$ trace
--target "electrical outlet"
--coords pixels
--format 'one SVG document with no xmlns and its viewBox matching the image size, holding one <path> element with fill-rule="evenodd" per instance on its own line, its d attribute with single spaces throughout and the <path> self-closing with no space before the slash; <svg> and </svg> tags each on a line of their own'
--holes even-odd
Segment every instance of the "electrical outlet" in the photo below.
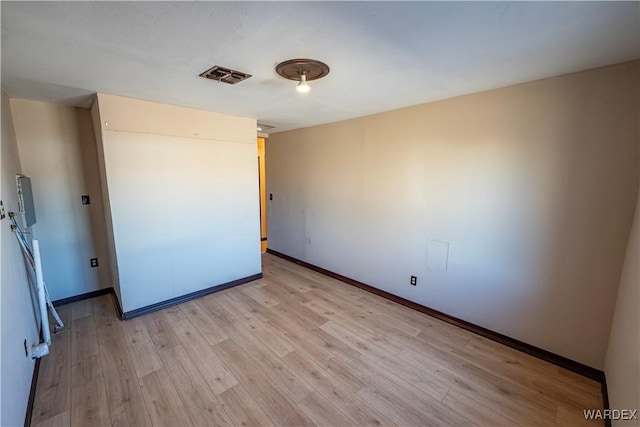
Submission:
<svg viewBox="0 0 640 427">
<path fill-rule="evenodd" d="M 418 285 L 417 284 L 417 277 L 415 276 L 411 276 L 410 279 L 410 284 L 414 286 Z"/>
<path fill-rule="evenodd" d="M 273 194 L 269 194 L 269 200 L 273 200 Z"/>
<path fill-rule="evenodd" d="M 89 195 L 82 195 L 81 197 L 82 205 L 89 205 L 91 203 Z"/>
<path fill-rule="evenodd" d="M 91 258 L 90 260 L 90 264 L 92 268 L 94 267 L 98 267 L 98 258 Z"/>
<path fill-rule="evenodd" d="M 24 343 L 25 357 L 28 357 L 29 353 L 28 350 L 27 341 L 25 338 L 23 345 Z"/>
</svg>

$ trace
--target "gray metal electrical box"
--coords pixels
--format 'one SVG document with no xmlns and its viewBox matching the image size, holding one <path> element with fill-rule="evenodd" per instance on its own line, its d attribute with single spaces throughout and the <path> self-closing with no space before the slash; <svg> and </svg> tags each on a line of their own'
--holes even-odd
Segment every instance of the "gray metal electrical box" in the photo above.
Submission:
<svg viewBox="0 0 640 427">
<path fill-rule="evenodd" d="M 26 228 L 30 227 L 36 223 L 36 216 L 31 184 L 31 179 L 23 175 L 17 175 L 16 178 L 20 213 L 23 219 L 25 229 Z"/>
</svg>

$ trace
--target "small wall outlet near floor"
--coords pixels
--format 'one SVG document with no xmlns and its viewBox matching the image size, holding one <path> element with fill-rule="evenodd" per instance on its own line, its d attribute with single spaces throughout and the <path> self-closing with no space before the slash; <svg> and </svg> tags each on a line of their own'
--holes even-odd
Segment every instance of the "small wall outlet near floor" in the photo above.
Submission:
<svg viewBox="0 0 640 427">
<path fill-rule="evenodd" d="M 410 285 L 416 286 L 417 284 L 417 277 L 415 276 L 411 276 L 410 279 Z"/>
<path fill-rule="evenodd" d="M 92 268 L 94 267 L 98 267 L 98 259 L 96 258 L 91 258 L 90 260 L 90 264 Z"/>
</svg>

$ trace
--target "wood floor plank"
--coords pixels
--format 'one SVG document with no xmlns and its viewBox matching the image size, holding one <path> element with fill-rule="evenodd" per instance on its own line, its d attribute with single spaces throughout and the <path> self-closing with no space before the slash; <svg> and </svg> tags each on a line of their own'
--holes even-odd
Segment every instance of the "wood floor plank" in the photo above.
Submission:
<svg viewBox="0 0 640 427">
<path fill-rule="evenodd" d="M 466 357 L 459 354 L 459 350 L 455 348 L 442 348 L 423 341 L 417 348 L 428 349 L 430 358 L 439 364 L 462 375 L 479 387 L 488 391 L 492 394 L 507 396 L 510 402 L 516 402 L 525 411 L 529 411 L 533 417 L 551 421 L 552 415 L 556 410 L 558 401 L 534 388 L 527 387 L 516 379 L 502 376 L 490 365 L 477 364 L 473 352 Z"/>
<path fill-rule="evenodd" d="M 314 390 L 300 377 L 292 371 L 273 353 L 265 346 L 249 338 L 245 335 L 237 335 L 231 339 L 250 357 L 257 368 L 268 377 L 279 390 L 293 402 L 297 402 L 303 399 Z"/>
<path fill-rule="evenodd" d="M 334 321 L 328 321 L 319 328 L 361 353 L 366 354 L 385 356 L 392 356 L 397 354 L 403 349 L 380 339 L 375 336 L 361 330 L 353 331 L 353 325 L 348 325 L 341 323 L 337 323 Z"/>
<path fill-rule="evenodd" d="M 223 392 L 239 383 L 238 379 L 229 369 L 215 352 L 205 358 L 199 358 L 198 368 L 201 374 L 216 395 Z"/>
<path fill-rule="evenodd" d="M 270 283 L 264 281 L 261 288 L 252 286 L 242 289 L 243 294 L 244 293 L 266 308 L 271 308 L 280 303 L 274 298 L 270 297 L 269 293 L 265 291 L 265 287 Z"/>
<path fill-rule="evenodd" d="M 599 383 L 388 300 L 271 255 L 263 255 L 263 279 L 210 295 L 122 323 L 116 314 L 112 297 L 107 295 L 59 307 L 67 327 L 54 337 L 50 355 L 42 359 L 33 415 L 33 425 L 96 426 L 198 425 L 225 426 L 236 425 L 253 426 L 356 425 L 360 426 L 423 425 L 555 427 L 603 425 L 584 419 L 583 409 L 603 409 Z"/>
<path fill-rule="evenodd" d="M 307 295 L 307 292 L 312 289 L 305 286 L 298 286 L 303 282 L 293 282 L 280 277 L 274 277 L 269 279 L 269 286 L 262 287 L 265 291 L 276 295 L 279 302 L 292 303 L 303 306 L 312 300 L 312 296 Z"/>
<path fill-rule="evenodd" d="M 320 340 L 312 339 L 310 331 L 306 331 L 294 323 L 290 322 L 285 319 L 278 317 L 269 321 L 268 326 L 279 331 L 299 350 L 301 350 L 315 359 L 327 361 L 336 356 L 325 348 L 324 349 L 325 344 L 317 342 Z"/>
<path fill-rule="evenodd" d="M 41 421 L 36 424 L 33 423 L 33 419 L 31 426 L 34 427 L 70 427 L 71 425 L 70 411 L 67 411 Z"/>
<path fill-rule="evenodd" d="M 537 392 L 548 399 L 563 403 L 569 406 L 575 405 L 585 408 L 597 407 L 601 401 L 600 393 L 573 393 L 582 386 L 569 380 L 561 381 L 556 375 L 552 376 L 542 370 L 531 368 L 520 359 L 507 356 L 503 353 L 497 353 L 490 351 L 485 347 L 470 343 L 465 348 L 452 350 L 456 354 L 462 356 L 478 366 L 489 369 L 495 374 L 506 380 L 515 382 Z M 549 373 L 556 372 L 557 367 L 550 368 L 545 366 Z"/>
<path fill-rule="evenodd" d="M 116 315 L 114 308 L 114 304 L 112 295 L 104 295 L 99 297 L 93 298 L 91 299 L 93 318 L 94 316 L 94 322 L 98 335 L 103 328 L 113 327 L 115 325 L 120 322 Z"/>
<path fill-rule="evenodd" d="M 95 355 L 91 355 L 84 358 L 71 365 L 71 387 L 77 387 L 86 383 L 101 380 L 103 373 L 100 357 L 100 353 Z"/>
<path fill-rule="evenodd" d="M 156 349 L 161 350 L 168 347 L 179 345 L 179 342 L 173 331 L 169 322 L 163 314 L 162 312 L 155 312 L 141 318 Z"/>
<path fill-rule="evenodd" d="M 315 290 L 307 294 L 315 297 L 305 305 L 310 306 L 315 306 L 318 310 L 331 311 L 352 322 L 361 323 L 386 331 L 395 333 L 400 332 L 413 336 L 419 335 L 422 331 L 422 329 L 409 322 L 405 322 L 395 316 L 388 315 L 386 311 L 368 303 L 359 301 L 354 304 L 352 301 L 328 292 Z"/>
<path fill-rule="evenodd" d="M 427 390 L 432 393 L 427 393 L 418 388 L 413 381 L 403 379 L 395 370 L 379 369 L 372 359 L 363 355 L 361 359 L 366 367 L 373 371 L 377 372 L 377 375 L 371 377 L 369 384 L 375 386 L 379 389 L 383 389 L 387 392 L 391 392 L 394 397 L 402 402 L 403 407 L 411 409 L 422 416 L 429 424 L 438 425 L 468 425 L 472 424 L 471 420 L 467 419 L 460 413 L 446 409 L 440 403 L 444 396 L 440 397 L 440 393 L 433 393 L 431 388 Z"/>
<path fill-rule="evenodd" d="M 153 371 L 140 379 L 142 394 L 149 412 L 152 424 L 158 426 L 188 426 L 192 425 L 182 402 L 166 372 L 162 371 Z"/>
<path fill-rule="evenodd" d="M 72 364 L 91 355 L 99 355 L 99 349 L 96 328 L 94 318 L 90 316 L 86 316 L 77 319 L 72 322 L 71 329 L 71 362 Z"/>
<path fill-rule="evenodd" d="M 603 422 L 602 420 L 590 420 L 585 418 L 583 410 L 588 409 L 592 409 L 576 406 L 563 404 L 559 404 L 558 407 L 555 420 L 557 424 L 567 427 L 591 427 L 602 426 Z"/>
<path fill-rule="evenodd" d="M 244 294 L 239 290 L 233 288 L 222 292 L 216 298 L 225 311 L 231 314 L 237 321 L 250 324 L 263 325 L 273 316 L 268 309 L 264 307 L 251 298 Z"/>
<path fill-rule="evenodd" d="M 109 414 L 113 426 L 127 426 L 131 425 L 142 426 L 150 426 L 151 424 L 147 408 L 141 394 L 136 374 L 131 366 L 120 370 L 106 369 L 104 372 L 109 408 Z"/>
<path fill-rule="evenodd" d="M 196 327 L 185 317 L 183 320 L 177 322 L 172 325 L 173 330 L 184 349 L 188 349 L 187 353 L 215 394 L 219 394 L 238 383 L 238 381 L 231 371 L 223 363 Z"/>
<path fill-rule="evenodd" d="M 459 392 L 456 387 L 452 387 L 442 401 L 443 404 L 451 409 L 460 413 L 465 416 L 476 424 L 482 426 L 509 427 L 517 427 L 521 425 L 516 422 L 501 415 L 497 412 L 488 407 L 481 404 L 463 393 Z"/>
<path fill-rule="evenodd" d="M 320 328 L 315 328 L 307 331 L 308 339 L 329 352 L 333 356 L 338 358 L 347 363 L 349 363 L 359 358 L 361 354 L 360 349 L 355 349 L 341 340 L 331 334 Z"/>
<path fill-rule="evenodd" d="M 185 408 L 193 424 L 197 426 L 205 425 L 224 426 L 233 424 L 223 407 L 196 366 L 189 357 L 186 350 L 181 346 L 173 346 L 162 349 L 160 353 L 165 369 L 172 381 L 177 393 L 181 398 Z"/>
<path fill-rule="evenodd" d="M 72 322 L 79 319 L 91 316 L 92 312 L 92 303 L 90 299 L 79 301 L 71 305 L 71 318 Z"/>
<path fill-rule="evenodd" d="M 180 305 L 181 310 L 185 313 L 186 316 L 191 322 L 200 332 L 208 343 L 212 346 L 229 338 L 222 328 L 218 326 L 216 322 L 212 319 L 202 307 L 194 301 L 190 301 Z"/>
<path fill-rule="evenodd" d="M 122 323 L 122 328 L 131 360 L 132 360 L 135 371 L 139 378 L 146 376 L 150 373 L 161 369 L 162 365 L 158 356 L 154 345 L 141 318 L 136 318 Z"/>
<path fill-rule="evenodd" d="M 457 387 L 459 391 L 469 396 L 478 402 L 495 410 L 504 416 L 516 422 L 525 419 L 535 424 L 540 425 L 550 424 L 554 422 L 556 408 L 541 407 L 494 384 L 489 380 L 479 377 L 471 372 L 460 369 L 454 364 L 448 366 L 447 361 L 441 359 L 434 363 L 432 354 L 424 355 L 406 349 L 397 356 L 403 361 L 429 369 L 453 383 L 453 387 Z"/>
<path fill-rule="evenodd" d="M 101 363 L 105 380 L 111 423 L 115 426 L 127 426 L 131 425 L 142 426 L 147 426 L 151 425 L 149 414 L 141 393 L 136 372 L 130 359 L 123 334 L 119 323 L 99 328 L 100 332 L 98 338 L 100 349 Z"/>
<path fill-rule="evenodd" d="M 215 351 L 225 363 L 229 365 L 234 373 L 254 399 L 276 425 L 293 426 L 300 426 L 313 425 L 312 420 L 308 417 L 286 398 L 282 390 L 278 390 L 238 345 L 230 339 L 215 346 Z"/>
<path fill-rule="evenodd" d="M 409 383 L 413 386 L 437 400 L 440 401 L 445 397 L 451 386 L 451 382 L 425 370 L 408 363 L 399 363 L 397 358 L 384 355 L 378 355 L 372 356 L 362 355 L 358 361 L 373 369 L 376 372 L 380 372 L 384 375 L 391 375 Z"/>
<path fill-rule="evenodd" d="M 306 329 L 313 329 L 318 327 L 327 322 L 327 318 L 316 313 L 304 306 L 300 305 L 298 306 L 294 304 L 287 305 L 283 304 L 280 304 L 272 309 L 272 310 L 276 315 L 293 322 Z"/>
<path fill-rule="evenodd" d="M 411 409 L 405 408 L 399 398 L 390 393 L 374 385 L 369 384 L 358 391 L 358 396 L 371 407 L 374 407 L 380 411 L 397 425 L 402 426 L 416 426 L 433 425 L 426 422 L 422 415 Z"/>
<path fill-rule="evenodd" d="M 378 425 L 389 425 L 393 424 L 388 418 L 383 415 L 373 407 L 369 406 L 355 395 L 361 387 L 353 391 L 344 386 L 344 379 L 332 375 L 324 370 L 319 366 L 297 352 L 292 352 L 282 359 L 291 369 L 295 371 L 317 391 L 350 419 L 354 425 L 365 425 L 369 426 Z"/>
<path fill-rule="evenodd" d="M 170 307 L 162 311 L 162 313 L 168 323 L 172 325 L 176 323 L 187 319 L 186 315 L 181 309 L 179 305 L 177 306 Z"/>
<path fill-rule="evenodd" d="M 354 371 L 351 366 L 345 363 L 337 357 L 331 359 L 320 365 L 326 372 L 338 380 L 346 390 L 351 390 L 356 391 L 360 388 L 368 383 L 369 379 L 369 375 L 361 375 L 359 371 Z"/>
<path fill-rule="evenodd" d="M 195 361 L 207 359 L 212 351 L 212 346 L 210 346 L 196 327 L 185 317 L 184 319 L 172 323 L 171 326 L 173 332 L 182 346 L 186 349 L 186 348 L 190 349 L 189 354 Z"/>
<path fill-rule="evenodd" d="M 268 325 L 265 325 L 249 332 L 254 338 L 262 343 L 266 347 L 273 351 L 277 356 L 282 357 L 296 349 L 295 344 L 279 331 L 275 330 Z"/>
<path fill-rule="evenodd" d="M 220 304 L 216 299 L 216 295 L 208 295 L 197 300 L 196 303 L 200 305 L 217 324 L 219 326 L 230 336 L 235 334 L 244 333 L 245 329 L 241 327 L 234 317 L 226 310 Z"/>
<path fill-rule="evenodd" d="M 351 421 L 318 392 L 314 392 L 298 403 L 298 405 L 318 426 L 343 426 L 350 425 Z"/>
<path fill-rule="evenodd" d="M 71 389 L 71 426 L 94 426 L 98 427 L 111 425 L 105 383 L 101 375 L 90 382 L 86 382 Z"/>
<path fill-rule="evenodd" d="M 223 403 L 224 407 L 231 417 L 234 425 L 251 426 L 276 426 L 241 384 L 238 384 L 222 392 L 219 397 Z"/>
<path fill-rule="evenodd" d="M 51 346 L 49 355 L 43 358 L 40 367 L 40 374 L 36 390 L 36 396 L 33 410 L 32 423 L 37 424 L 42 421 L 53 417 L 64 412 L 68 412 L 70 408 L 71 374 L 71 330 L 65 330 L 55 336 L 55 345 Z M 68 308 L 65 312 L 69 313 Z"/>
</svg>

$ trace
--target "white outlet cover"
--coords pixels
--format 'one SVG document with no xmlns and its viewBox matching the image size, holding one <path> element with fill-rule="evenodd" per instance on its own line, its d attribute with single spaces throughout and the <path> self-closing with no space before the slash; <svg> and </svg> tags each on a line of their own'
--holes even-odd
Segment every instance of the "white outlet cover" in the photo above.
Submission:
<svg viewBox="0 0 640 427">
<path fill-rule="evenodd" d="M 448 258 L 449 244 L 450 243 L 436 240 L 432 240 L 427 243 L 427 270 L 433 272 L 446 272 L 448 264 Z"/>
</svg>

